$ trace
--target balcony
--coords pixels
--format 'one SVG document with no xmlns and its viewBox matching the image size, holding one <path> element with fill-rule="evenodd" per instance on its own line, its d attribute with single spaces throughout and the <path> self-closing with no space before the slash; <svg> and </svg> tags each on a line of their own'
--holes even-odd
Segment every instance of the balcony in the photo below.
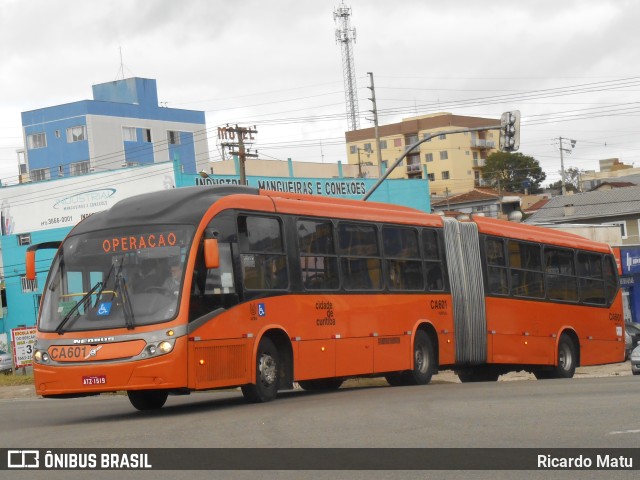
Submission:
<svg viewBox="0 0 640 480">
<path fill-rule="evenodd" d="M 471 139 L 471 148 L 486 149 L 491 149 L 495 148 L 495 141 L 491 140 L 481 139 Z"/>
<path fill-rule="evenodd" d="M 406 168 L 407 174 L 411 174 L 420 173 L 421 171 L 421 164 L 410 164 L 406 166 Z"/>
</svg>

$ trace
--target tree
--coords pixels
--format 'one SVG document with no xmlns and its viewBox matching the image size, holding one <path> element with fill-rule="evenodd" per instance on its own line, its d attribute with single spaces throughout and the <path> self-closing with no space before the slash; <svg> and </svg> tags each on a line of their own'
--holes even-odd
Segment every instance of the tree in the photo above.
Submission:
<svg viewBox="0 0 640 480">
<path fill-rule="evenodd" d="M 488 156 L 485 165 L 481 168 L 483 178 L 493 187 L 505 191 L 524 193 L 525 189 L 529 193 L 537 193 L 541 191 L 541 183 L 545 180 L 546 175 L 542 170 L 537 160 L 530 156 L 526 156 L 521 153 L 496 152 Z"/>
</svg>

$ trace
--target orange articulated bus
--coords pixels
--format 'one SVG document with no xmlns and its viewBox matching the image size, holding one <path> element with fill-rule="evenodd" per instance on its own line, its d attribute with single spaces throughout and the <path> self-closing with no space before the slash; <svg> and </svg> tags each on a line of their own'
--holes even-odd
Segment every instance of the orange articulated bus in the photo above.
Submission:
<svg viewBox="0 0 640 480">
<path fill-rule="evenodd" d="M 61 243 L 33 245 L 27 253 L 27 277 L 33 277 L 36 250 L 58 247 L 44 288 L 38 322 L 34 372 L 37 393 L 48 399 L 126 391 L 135 409 L 162 408 L 169 394 L 239 386 L 248 401 L 265 403 L 296 382 L 306 390 L 336 389 L 349 377 L 384 376 L 391 385 L 427 384 L 439 369 L 454 369 L 462 381 L 490 381 L 509 371 L 526 370 L 541 378 L 573 376 L 576 366 L 620 362 L 624 359 L 624 327 L 616 266 L 610 247 L 575 235 L 479 217 L 463 222 L 394 205 L 265 191 L 246 187 L 216 186 L 174 189 L 129 198 L 80 222 Z"/>
</svg>

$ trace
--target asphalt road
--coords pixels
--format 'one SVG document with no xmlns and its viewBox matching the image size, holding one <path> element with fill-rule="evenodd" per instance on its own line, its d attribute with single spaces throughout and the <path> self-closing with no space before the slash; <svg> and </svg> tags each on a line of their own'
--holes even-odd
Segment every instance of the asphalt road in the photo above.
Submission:
<svg viewBox="0 0 640 480">
<path fill-rule="evenodd" d="M 0 446 L 4 448 L 38 448 L 265 447 L 418 447 L 422 448 L 455 447 L 553 448 L 558 447 L 593 448 L 636 448 L 640 443 L 640 417 L 637 413 L 640 396 L 640 379 L 629 375 L 601 378 L 575 378 L 571 380 L 522 381 L 466 384 L 443 382 L 421 387 L 386 387 L 343 388 L 336 392 L 315 394 L 299 391 L 283 392 L 274 403 L 247 405 L 238 391 L 210 392 L 170 398 L 162 411 L 136 412 L 124 396 L 116 395 L 63 400 L 47 400 L 33 397 L 0 400 L 1 437 Z M 349 472 L 343 478 L 429 478 L 414 472 L 371 472 L 367 477 L 361 472 Z M 483 477 L 488 472 L 473 472 L 473 478 L 550 478 L 550 472 L 519 472 L 514 476 L 501 472 Z M 273 472 L 232 472 L 232 478 L 304 478 L 287 471 L 275 477 Z M 628 472 L 581 472 L 580 477 L 603 478 L 631 478 Z M 126 478 L 131 473 L 108 476 L 109 472 L 91 472 L 91 478 Z M 438 472 L 437 478 L 468 478 L 460 472 Z M 336 472 L 315 472 L 313 478 L 336 478 Z M 70 478 L 65 472 L 48 472 L 47 478 Z M 216 475 L 197 477 L 189 474 L 189 478 L 228 478 Z"/>
</svg>

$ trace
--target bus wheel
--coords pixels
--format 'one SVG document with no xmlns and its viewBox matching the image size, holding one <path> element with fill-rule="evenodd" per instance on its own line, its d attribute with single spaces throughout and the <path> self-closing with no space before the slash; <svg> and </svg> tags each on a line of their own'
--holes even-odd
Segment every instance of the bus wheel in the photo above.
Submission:
<svg viewBox="0 0 640 480">
<path fill-rule="evenodd" d="M 576 367 L 576 362 L 577 358 L 575 345 L 571 338 L 567 334 L 561 335 L 558 347 L 558 363 L 555 370 L 555 378 L 572 378 L 574 375 Z"/>
<path fill-rule="evenodd" d="M 414 362 L 413 369 L 403 374 L 404 383 L 407 385 L 424 385 L 429 383 L 433 375 L 435 368 L 435 356 L 431 340 L 428 334 L 422 330 L 418 330 L 414 339 L 413 358 Z"/>
<path fill-rule="evenodd" d="M 253 403 L 261 403 L 270 401 L 276 398 L 278 387 L 278 381 L 280 368 L 278 351 L 272 341 L 267 337 L 263 337 L 260 341 L 257 352 L 256 361 L 256 383 L 247 385 L 241 387 L 242 392 L 246 400 Z"/>
<path fill-rule="evenodd" d="M 153 410 L 162 408 L 167 400 L 168 394 L 167 390 L 142 390 L 138 391 L 128 391 L 127 394 L 130 402 L 134 408 L 141 411 L 148 410 Z"/>
<path fill-rule="evenodd" d="M 301 388 L 307 391 L 331 391 L 339 389 L 343 382 L 343 378 L 329 378 L 325 379 L 312 380 L 300 381 L 298 382 Z"/>
</svg>

